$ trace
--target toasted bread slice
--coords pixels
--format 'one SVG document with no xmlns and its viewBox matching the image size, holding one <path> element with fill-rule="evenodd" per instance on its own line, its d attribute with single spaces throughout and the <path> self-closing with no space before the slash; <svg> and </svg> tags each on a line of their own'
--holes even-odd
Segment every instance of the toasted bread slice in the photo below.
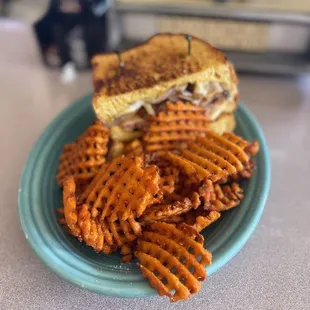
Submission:
<svg viewBox="0 0 310 310">
<path fill-rule="evenodd" d="M 209 123 L 208 128 L 217 133 L 218 134 L 222 134 L 225 132 L 233 132 L 236 126 L 236 121 L 234 115 L 235 114 L 222 114 L 219 118 L 214 121 Z"/>
<path fill-rule="evenodd" d="M 233 68 L 222 52 L 196 37 L 192 37 L 191 46 L 191 54 L 188 56 L 188 43 L 184 34 L 160 34 L 153 37 L 145 43 L 121 53 L 121 58 L 124 66 L 120 67 L 118 55 L 113 53 L 98 55 L 92 59 L 94 92 L 93 99 L 93 107 L 99 119 L 107 123 L 112 122 L 116 117 L 136 110 L 142 102 L 152 103 L 178 85 L 212 82 L 221 83 L 230 91 L 230 101 L 235 102 L 237 97 L 237 78 Z"/>
</svg>

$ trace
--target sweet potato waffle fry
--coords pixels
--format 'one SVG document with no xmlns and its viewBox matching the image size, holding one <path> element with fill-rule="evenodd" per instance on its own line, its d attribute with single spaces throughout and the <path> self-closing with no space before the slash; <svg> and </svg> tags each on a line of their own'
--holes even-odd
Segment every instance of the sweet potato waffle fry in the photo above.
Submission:
<svg viewBox="0 0 310 310">
<path fill-rule="evenodd" d="M 252 143 L 248 141 L 247 141 L 242 138 L 231 133 L 229 133 L 227 132 L 222 135 L 230 141 L 242 148 L 248 156 L 253 156 L 257 154 L 259 150 L 259 145 L 258 141 L 253 141 Z"/>
<path fill-rule="evenodd" d="M 192 120 L 201 121 L 208 121 L 208 119 L 206 111 L 204 108 L 196 106 L 192 104 L 187 102 L 187 103 L 180 101 L 175 102 L 177 103 L 167 102 L 166 109 L 166 111 L 162 111 L 158 113 L 158 115 L 154 120 L 166 122 L 171 122 L 180 121 L 184 120 L 184 115 L 187 114 Z"/>
<path fill-rule="evenodd" d="M 149 225 L 143 232 L 137 243 L 137 248 L 134 255 L 140 260 L 138 264 L 144 277 L 147 278 L 151 286 L 157 290 L 160 296 L 167 295 L 172 302 L 189 298 L 192 294 L 197 293 L 200 289 L 201 283 L 206 277 L 205 265 L 211 264 L 212 256 L 203 246 L 203 237 L 185 224 L 177 227 L 172 224 L 158 222 Z M 191 229 L 190 237 L 186 229 Z"/>
<path fill-rule="evenodd" d="M 154 205 L 148 208 L 143 214 L 139 221 L 143 224 L 146 224 L 158 221 L 164 221 L 170 218 L 187 212 L 193 208 L 196 209 L 200 205 L 201 201 L 200 201 L 198 193 L 194 192 L 192 195 L 191 199 L 186 197 L 182 199 L 178 200 L 165 204 Z"/>
<path fill-rule="evenodd" d="M 244 169 L 237 174 L 236 174 L 231 177 L 231 181 L 238 181 L 242 179 L 249 179 L 252 175 L 255 168 L 254 162 L 252 159 L 248 161 L 244 167 Z"/>
<path fill-rule="evenodd" d="M 182 221 L 183 222 L 197 230 L 199 232 L 200 232 L 220 218 L 221 215 L 220 212 L 214 211 L 205 210 L 201 207 L 195 210 L 190 210 L 188 213 L 184 214 Z"/>
<path fill-rule="evenodd" d="M 141 157 L 123 156 L 123 155 L 116 158 L 109 164 L 107 168 L 104 167 L 103 171 L 99 171 L 98 175 L 95 179 L 89 186 L 81 197 L 81 201 L 85 201 L 91 208 L 92 215 L 95 219 L 100 212 L 100 220 L 107 220 L 111 222 L 118 220 L 126 220 L 131 216 L 135 217 L 140 217 L 146 208 L 155 202 L 155 196 L 159 191 L 159 172 L 157 167 L 153 165 L 143 168 L 143 161 Z"/>
<path fill-rule="evenodd" d="M 193 104 L 180 102 L 175 103 L 167 102 L 166 111 L 159 112 L 158 116 L 151 118 L 148 130 L 144 136 L 145 148 L 147 152 L 161 151 L 174 149 L 181 146 L 179 145 L 182 143 L 189 140 L 195 140 L 196 136 L 205 134 L 209 130 L 208 125 L 209 121 L 205 109 L 191 105 Z"/>
<path fill-rule="evenodd" d="M 152 206 L 144 213 L 140 220 L 141 224 L 149 223 L 157 221 L 162 221 L 168 223 L 172 223 L 176 224 L 185 223 L 200 232 L 215 221 L 220 218 L 220 212 L 216 211 L 212 211 L 203 208 L 203 205 L 200 205 L 201 200 L 201 196 L 198 196 L 196 192 L 196 205 L 194 201 L 192 201 L 191 204 L 184 204 L 184 200 L 188 202 L 188 198 L 181 200 L 173 202 L 169 205 Z M 214 193 L 212 193 L 210 199 L 215 199 Z M 204 203 L 206 204 L 207 199 Z M 163 207 L 170 206 L 166 208 Z M 156 206 L 158 208 L 156 211 Z"/>
<path fill-rule="evenodd" d="M 209 179 L 213 182 L 225 181 L 229 177 L 241 172 L 248 167 L 250 162 L 250 158 L 241 147 L 224 137 L 212 132 L 207 132 L 205 137 L 198 137 L 196 142 L 189 142 L 187 149 L 179 149 L 179 154 L 169 152 L 162 156 L 170 161 L 174 166 L 179 167 L 180 170 L 188 175 L 192 180 L 201 181 L 205 179 Z"/>
<path fill-rule="evenodd" d="M 176 183 L 178 182 L 179 174 L 179 170 L 174 167 L 162 167 L 164 168 L 160 168 L 160 188 L 164 195 L 165 194 L 170 194 L 174 192 L 175 191 Z"/>
<path fill-rule="evenodd" d="M 259 149 L 259 145 L 258 141 L 249 142 L 240 137 L 235 135 L 232 133 L 224 133 L 223 136 L 224 137 L 237 145 L 242 149 L 243 149 L 246 154 L 251 157 L 256 155 L 258 153 Z M 245 167 L 238 175 L 234 175 L 232 179 L 234 180 L 238 180 L 244 178 L 250 178 L 253 172 L 254 168 L 254 164 L 253 160 L 249 160 L 245 165 Z"/>
<path fill-rule="evenodd" d="M 168 102 L 165 110 L 159 112 L 157 116 L 152 118 L 142 141 L 136 140 L 129 142 L 117 141 L 110 145 L 108 154 L 109 130 L 97 121 L 90 127 L 73 143 L 66 145 L 61 157 L 57 179 L 63 187 L 63 208 L 57 210 L 60 216 L 58 222 L 66 227 L 68 232 L 98 252 L 109 254 L 118 250 L 121 254 L 121 262 L 130 262 L 135 255 L 143 275 L 161 296 L 166 295 L 173 301 L 188 298 L 199 291 L 202 282 L 206 276 L 205 265 L 211 264 L 212 256 L 203 246 L 203 238 L 200 232 L 220 218 L 222 212 L 238 206 L 243 198 L 243 191 L 237 181 L 246 178 L 250 178 L 254 170 L 254 162 L 252 158 L 259 150 L 258 142 L 250 142 L 232 133 L 217 134 L 207 129 L 208 117 L 205 109 L 182 101 L 175 103 Z M 107 153 L 109 162 L 105 162 Z"/>
<path fill-rule="evenodd" d="M 57 212 L 64 216 L 58 220 L 60 223 L 66 225 L 70 233 L 76 237 L 81 241 L 83 241 L 89 246 L 93 247 L 95 251 L 109 254 L 121 247 L 121 253 L 124 253 L 124 260 L 127 261 L 132 258 L 132 253 L 126 248 L 130 248 L 131 243 L 141 234 L 141 226 L 131 215 L 127 220 L 114 222 L 102 221 L 98 218 L 93 218 L 89 207 L 87 204 L 77 204 L 75 193 L 75 182 L 72 176 L 65 180 L 63 189 L 64 203 L 64 209 Z"/>
<path fill-rule="evenodd" d="M 156 153 L 162 154 L 167 151 L 170 150 L 174 150 L 182 147 L 186 147 L 186 141 L 160 141 L 162 142 L 154 143 L 147 143 L 146 141 L 145 146 L 146 144 L 145 150 L 149 153 L 158 152 Z"/>
<path fill-rule="evenodd" d="M 199 182 L 209 178 L 214 182 L 215 182 L 224 177 L 224 173 L 219 168 L 218 170 L 218 174 L 212 174 L 212 172 L 211 171 L 207 169 L 206 165 L 202 166 L 201 165 L 203 160 L 205 160 L 205 159 L 201 157 L 201 158 L 198 157 L 199 161 L 199 165 L 195 162 L 177 154 L 170 152 L 165 155 L 168 160 L 170 160 L 171 164 L 177 167 L 183 172 L 188 175 L 192 182 Z"/>
<path fill-rule="evenodd" d="M 233 139 L 229 139 L 223 135 L 220 135 L 210 131 L 206 134 L 206 137 L 199 140 L 202 145 L 210 143 L 210 142 L 222 148 L 223 149 L 227 150 L 231 153 L 243 164 L 248 162 L 249 158 L 249 156 L 244 152 L 243 148 L 238 145 L 238 143 L 231 141 Z M 238 136 L 234 135 L 237 140 Z"/>
<path fill-rule="evenodd" d="M 103 125 L 100 121 L 96 121 L 74 142 L 64 146 L 62 155 L 60 157 L 60 161 L 58 169 L 58 173 L 56 178 L 59 185 L 62 186 L 64 179 L 70 175 L 74 176 L 77 185 L 88 183 L 93 179 L 97 172 L 105 162 L 107 151 L 107 146 L 109 139 L 109 129 Z"/>
<path fill-rule="evenodd" d="M 242 188 L 240 187 L 238 183 L 234 182 L 235 183 L 223 185 L 215 184 L 214 187 L 214 197 L 209 200 L 204 202 L 204 209 L 212 211 L 216 211 L 220 212 L 228 210 L 239 205 L 244 196 Z"/>
<path fill-rule="evenodd" d="M 193 103 L 188 102 L 184 102 L 180 100 L 175 103 L 171 102 L 167 102 L 167 107 L 169 111 L 191 111 L 200 112 L 203 114 L 207 114 L 205 108 L 198 106 L 191 104 Z"/>
</svg>

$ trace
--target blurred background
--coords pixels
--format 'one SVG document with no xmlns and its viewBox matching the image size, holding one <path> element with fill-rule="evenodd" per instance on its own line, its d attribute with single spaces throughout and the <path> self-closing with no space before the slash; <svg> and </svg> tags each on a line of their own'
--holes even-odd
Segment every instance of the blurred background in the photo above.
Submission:
<svg viewBox="0 0 310 310">
<path fill-rule="evenodd" d="M 152 35 L 158 32 L 175 32 L 190 33 L 208 41 L 217 47 L 225 51 L 228 57 L 235 65 L 238 71 L 245 71 L 253 73 L 262 73 L 288 75 L 295 75 L 308 72 L 310 61 L 310 4 L 309 0 L 217 0 L 160 0 L 154 1 L 148 0 L 0 0 L 1 14 L 2 18 L 1 29 L 6 28 L 6 32 L 17 31 L 18 27 L 30 28 L 43 63 L 51 68 L 58 68 L 69 62 L 74 64 L 74 69 L 81 70 L 88 69 L 89 59 L 93 54 L 118 49 L 123 49 L 145 40 Z"/>
</svg>

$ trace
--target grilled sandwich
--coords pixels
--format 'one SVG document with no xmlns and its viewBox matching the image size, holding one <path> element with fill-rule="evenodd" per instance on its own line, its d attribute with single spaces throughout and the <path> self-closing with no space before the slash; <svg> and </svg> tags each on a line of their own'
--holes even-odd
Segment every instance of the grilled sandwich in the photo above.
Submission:
<svg viewBox="0 0 310 310">
<path fill-rule="evenodd" d="M 176 102 L 180 100 L 205 109 L 205 113 L 211 129 L 218 132 L 231 131 L 235 128 L 234 112 L 237 106 L 238 94 L 237 86 L 238 82 L 233 66 L 227 60 L 223 53 L 209 44 L 195 37 L 192 37 L 189 55 L 188 42 L 183 34 L 159 34 L 154 36 L 145 43 L 122 52 L 120 56 L 115 53 L 104 54 L 95 56 L 92 61 L 94 90 L 93 99 L 93 107 L 97 117 L 111 128 L 112 139 L 122 141 L 128 141 L 141 137 L 150 117 L 156 117 L 160 111 L 164 111 L 168 102 Z"/>
</svg>

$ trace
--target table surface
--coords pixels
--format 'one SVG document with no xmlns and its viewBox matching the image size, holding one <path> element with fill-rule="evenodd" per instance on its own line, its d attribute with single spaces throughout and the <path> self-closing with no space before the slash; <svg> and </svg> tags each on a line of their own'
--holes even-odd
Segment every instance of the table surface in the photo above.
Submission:
<svg viewBox="0 0 310 310">
<path fill-rule="evenodd" d="M 91 82 L 89 73 L 80 74 L 73 84 L 65 86 L 60 84 L 58 73 L 49 71 L 41 65 L 36 47 L 30 30 L 17 24 L 3 26 L 0 22 L 0 90 L 1 98 L 0 109 L 0 140 L 2 144 L 0 161 L 3 165 L 0 171 L 0 193 L 1 197 L 0 218 L 0 309 L 132 309 L 256 309 L 309 309 L 310 301 L 310 238 L 309 234 L 310 204 L 309 194 L 310 154 L 310 100 L 302 96 L 296 80 L 279 78 L 244 76 L 240 76 L 240 90 L 242 99 L 256 116 L 265 133 L 270 150 L 272 165 L 272 181 L 270 195 L 262 218 L 254 234 L 244 247 L 229 263 L 203 283 L 201 291 L 189 301 L 170 304 L 167 298 L 121 299 L 97 295 L 71 285 L 50 272 L 38 259 L 27 244 L 20 226 L 17 209 L 17 195 L 19 178 L 28 153 L 44 128 L 63 108 L 82 95 L 91 90 Z"/>
</svg>

